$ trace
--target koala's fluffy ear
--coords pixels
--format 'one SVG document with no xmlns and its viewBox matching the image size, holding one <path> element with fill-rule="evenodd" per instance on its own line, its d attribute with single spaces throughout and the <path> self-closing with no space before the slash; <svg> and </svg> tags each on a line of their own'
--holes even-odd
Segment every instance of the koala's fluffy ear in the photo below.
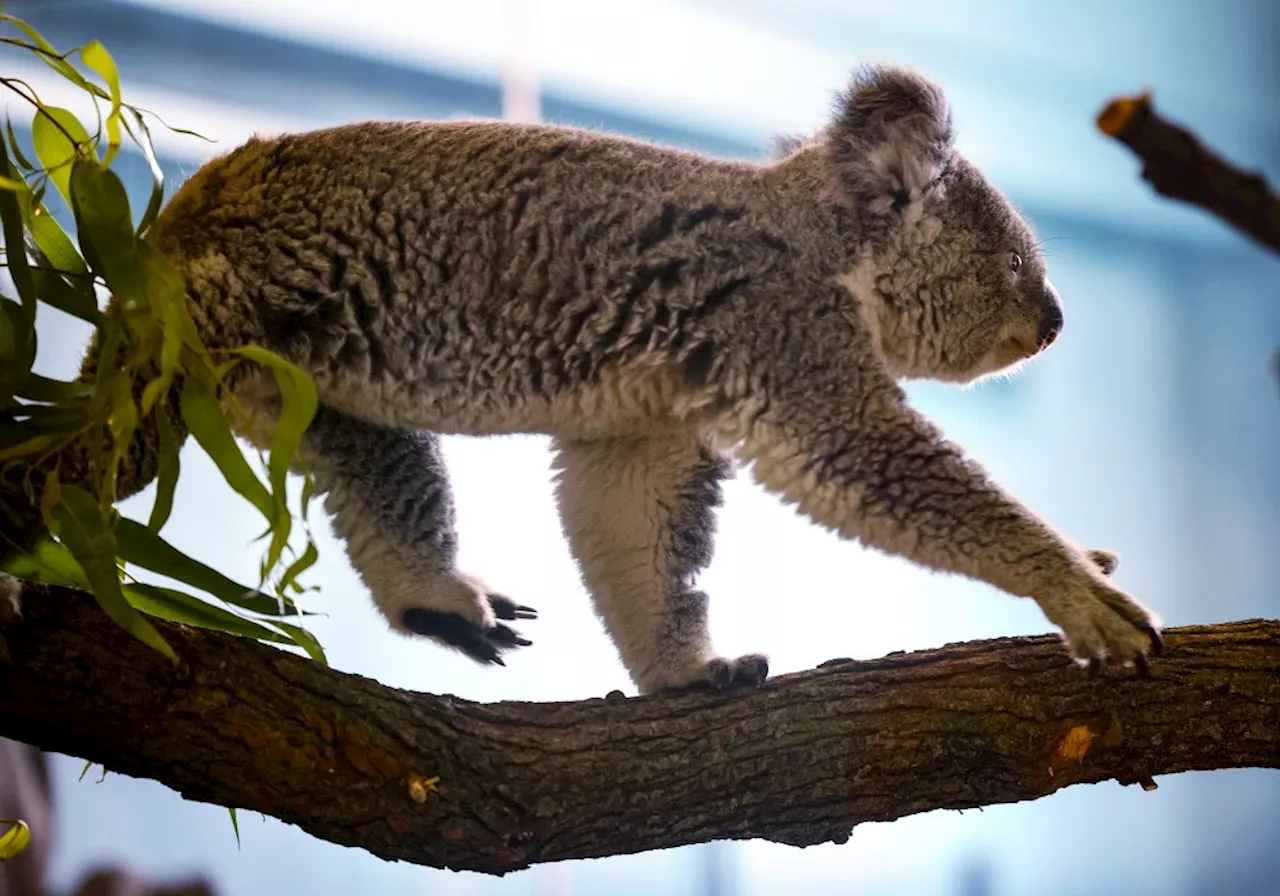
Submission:
<svg viewBox="0 0 1280 896">
<path fill-rule="evenodd" d="M 828 133 L 829 151 L 843 185 L 862 210 L 882 213 L 893 209 L 900 210 L 918 197 L 939 175 L 951 154 L 953 135 L 950 109 L 940 87 L 910 69 L 886 66 L 869 66 L 857 71 L 848 90 L 839 98 L 835 119 Z"/>
</svg>

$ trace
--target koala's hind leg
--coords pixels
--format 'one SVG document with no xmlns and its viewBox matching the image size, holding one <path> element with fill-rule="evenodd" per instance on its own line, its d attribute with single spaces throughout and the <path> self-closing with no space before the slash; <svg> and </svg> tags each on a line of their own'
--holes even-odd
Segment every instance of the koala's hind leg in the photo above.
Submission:
<svg viewBox="0 0 1280 896">
<path fill-rule="evenodd" d="M 721 482 L 730 473 L 726 462 L 693 437 L 682 434 L 588 441 L 557 441 L 557 498 L 567 537 L 595 606 L 641 694 L 701 683 L 723 688 L 736 682 L 758 684 L 768 675 L 767 660 L 758 654 L 730 660 L 717 656 L 711 646 L 707 624 L 707 595 L 694 587 L 696 577 L 711 561 L 715 528 L 714 512 L 722 500 Z"/>
<path fill-rule="evenodd" d="M 369 423 L 322 406 L 306 435 L 301 449 L 332 518 L 335 532 L 344 539 L 351 562 L 369 588 L 378 607 L 396 631 L 430 637 L 481 662 L 502 665 L 501 652 L 530 643 L 502 621 L 536 618 L 536 612 L 492 591 L 479 580 L 455 569 L 457 546 L 453 499 L 437 435 Z"/>
</svg>

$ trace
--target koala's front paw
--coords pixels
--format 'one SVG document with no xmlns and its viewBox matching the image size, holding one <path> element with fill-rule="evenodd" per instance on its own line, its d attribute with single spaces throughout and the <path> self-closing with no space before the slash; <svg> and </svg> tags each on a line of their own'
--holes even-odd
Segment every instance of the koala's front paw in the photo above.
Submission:
<svg viewBox="0 0 1280 896">
<path fill-rule="evenodd" d="M 1069 651 L 1077 661 L 1096 674 L 1105 663 L 1136 667 L 1140 674 L 1149 674 L 1147 658 L 1159 654 L 1163 646 L 1157 618 L 1133 598 L 1097 577 L 1081 573 L 1072 583 L 1070 588 L 1038 601 L 1049 619 L 1061 629 Z"/>
<path fill-rule="evenodd" d="M 433 638 L 447 646 L 456 648 L 482 664 L 506 665 L 501 656 L 502 651 L 532 645 L 531 641 L 522 637 L 514 629 L 498 621 L 474 622 L 458 613 L 424 608 L 410 608 L 403 613 L 402 621 L 406 629 L 414 633 Z M 508 620 L 536 618 L 536 611 L 529 607 L 520 605 L 502 595 L 488 594 L 487 598 L 495 618 Z"/>
<path fill-rule="evenodd" d="M 1120 558 L 1115 552 L 1104 549 L 1093 549 L 1085 552 L 1089 558 L 1104 576 L 1110 576 L 1117 570 Z"/>
</svg>

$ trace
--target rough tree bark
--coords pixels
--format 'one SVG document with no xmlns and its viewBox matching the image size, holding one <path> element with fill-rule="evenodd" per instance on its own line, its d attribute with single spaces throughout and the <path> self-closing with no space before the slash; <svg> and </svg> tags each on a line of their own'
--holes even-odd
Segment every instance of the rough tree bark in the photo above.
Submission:
<svg viewBox="0 0 1280 896">
<path fill-rule="evenodd" d="M 855 824 L 927 811 L 1036 799 L 1073 784 L 1113 780 L 1153 787 L 1153 776 L 1197 769 L 1280 766 L 1280 622 L 1256 621 L 1168 630 L 1166 653 L 1152 664 L 1153 678 L 1087 676 L 1069 660 L 1055 637 L 1023 638 L 961 644 L 867 662 L 837 661 L 810 672 L 780 677 L 758 691 L 598 699 L 562 704 L 480 703 L 398 690 L 247 640 L 157 622 L 182 661 L 175 667 L 110 622 L 88 598 L 70 591 L 33 589 L 25 602 L 25 620 L 6 630 L 13 663 L 0 671 L 0 734 L 102 763 L 112 771 L 159 780 L 190 798 L 271 814 L 328 841 L 365 848 L 376 855 L 425 865 L 501 873 L 541 862 L 635 852 L 726 838 L 761 838 L 799 845 L 846 840 Z"/>
</svg>

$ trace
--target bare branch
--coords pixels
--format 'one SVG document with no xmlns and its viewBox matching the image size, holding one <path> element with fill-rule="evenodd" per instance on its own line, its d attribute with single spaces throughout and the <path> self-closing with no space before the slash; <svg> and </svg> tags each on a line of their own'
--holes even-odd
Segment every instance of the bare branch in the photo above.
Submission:
<svg viewBox="0 0 1280 896">
<path fill-rule="evenodd" d="M 1149 94 L 1113 99 L 1098 116 L 1097 125 L 1103 132 L 1130 147 L 1143 163 L 1142 175 L 1160 194 L 1204 208 L 1264 246 L 1280 253 L 1280 200 L 1260 173 L 1241 170 L 1207 147 L 1191 132 L 1164 119 L 1153 108 Z"/>
<path fill-rule="evenodd" d="M 0 672 L 0 734 L 101 763 L 113 771 L 159 780 L 191 799 L 265 812 L 333 842 L 365 848 L 378 856 L 432 866 L 502 873 L 540 862 L 636 852 L 727 838 L 760 838 L 798 845 L 847 840 L 853 825 L 943 808 L 955 809 L 1035 799 L 1072 784 L 1114 779 L 1153 788 L 1155 775 L 1225 767 L 1280 767 L 1280 622 L 1256 621 L 1170 630 L 1152 678 L 1087 676 L 1069 660 L 1057 639 L 1048 636 L 961 644 L 867 662 L 840 662 L 773 681 L 760 690 L 623 699 L 620 695 L 573 703 L 479 703 L 392 689 L 247 640 L 156 622 L 182 661 L 176 668 L 109 621 L 88 598 L 69 591 L 32 589 L 24 598 L 25 620 L 6 629 L 13 664 Z"/>
</svg>

